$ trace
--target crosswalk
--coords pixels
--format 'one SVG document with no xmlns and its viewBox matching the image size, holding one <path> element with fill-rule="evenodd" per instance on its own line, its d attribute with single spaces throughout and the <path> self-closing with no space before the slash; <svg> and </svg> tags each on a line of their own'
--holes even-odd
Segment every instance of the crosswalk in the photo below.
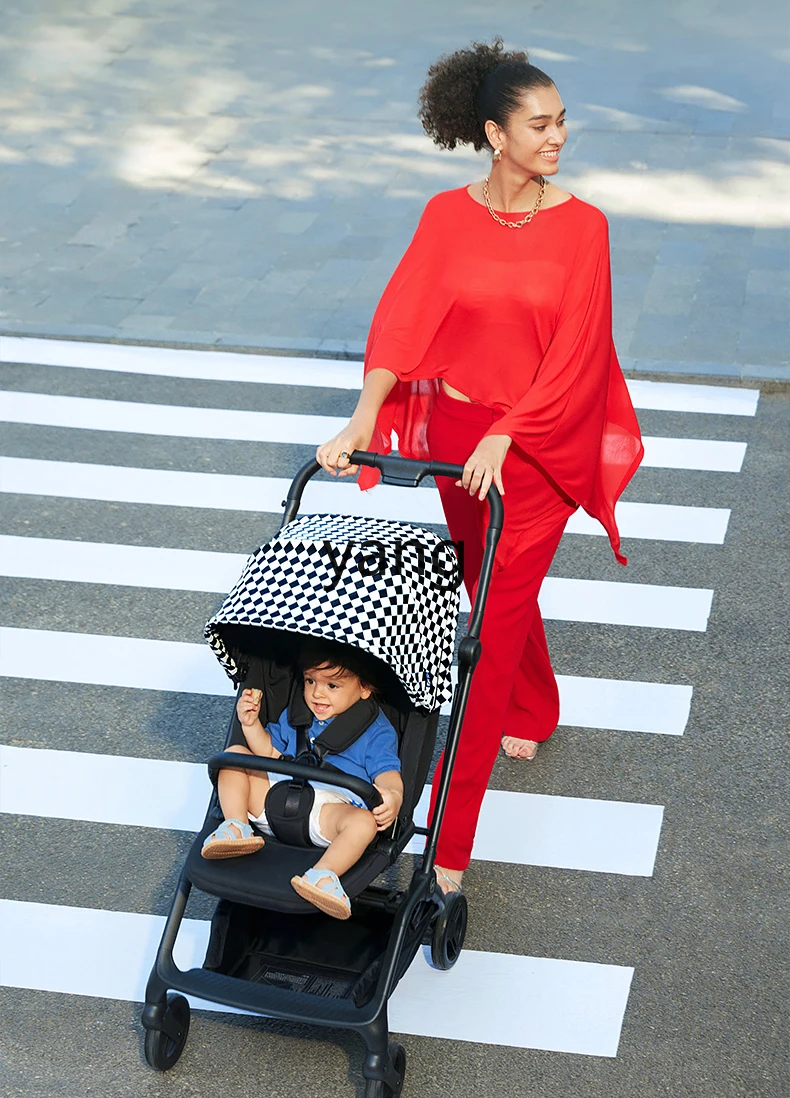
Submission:
<svg viewBox="0 0 790 1098">
<path fill-rule="evenodd" d="M 176 530 L 184 512 L 277 515 L 298 460 L 293 448 L 325 440 L 342 419 L 300 412 L 301 396 L 327 390 L 353 392 L 360 384 L 359 363 L 2 337 L 0 359 L 11 366 L 12 385 L 0 395 L 0 421 L 35 428 L 46 449 L 5 454 L 0 461 L 0 491 L 22 510 L 88 500 L 147 514 L 164 507 Z M 229 699 L 233 688 L 204 644 L 147 636 L 142 616 L 129 636 L 109 619 L 102 591 L 113 588 L 220 595 L 233 585 L 252 545 L 230 552 L 155 544 L 142 530 L 134 543 L 124 544 L 122 527 L 97 525 L 90 538 L 23 536 L 20 526 L 0 535 L 0 574 L 14 580 L 64 584 L 81 596 L 96 620 L 92 631 L 15 624 L 0 629 L 0 678 L 143 693 Z M 417 1036 L 606 1057 L 616 1056 L 634 971 L 629 958 L 610 957 L 606 964 L 469 949 L 450 973 L 437 974 L 418 958 L 398 989 L 391 1008 L 392 1030 Z M 122 755 L 66 750 L 54 741 L 41 748 L 11 745 L 0 748 L 0 811 L 18 816 L 174 832 L 194 832 L 202 820 L 209 790 L 205 767 L 197 761 L 140 757 L 129 742 Z M 521 866 L 635 878 L 651 877 L 660 848 L 664 806 L 654 803 L 489 789 L 474 848 L 475 863 Z M 20 946 L 3 959 L 0 983 L 12 987 L 139 1002 L 162 925 L 161 915 L 11 899 L 0 901 L 0 933 Z M 620 628 L 644 637 L 646 630 L 705 633 L 716 595 L 708 588 L 551 575 L 540 593 L 545 620 Z M 619 735 L 683 737 L 689 722 L 694 683 L 559 675 L 562 726 L 604 730 L 615 744 Z M 154 437 L 176 455 L 180 438 L 276 445 L 277 476 L 252 476 L 223 471 L 138 467 L 120 443 L 107 463 L 80 461 L 80 437 Z M 699 546 L 723 546 L 731 516 L 728 507 L 639 501 L 639 476 L 617 515 L 623 538 L 663 544 L 693 556 Z M 738 436 L 758 408 L 758 390 L 640 381 L 628 383 L 638 409 L 688 418 L 691 437 L 704 416 L 727 417 L 722 433 Z M 384 487 L 362 494 L 353 484 L 311 482 L 302 508 L 442 524 L 436 489 Z M 673 437 L 656 434 L 646 438 L 646 466 L 656 478 L 665 469 L 734 477 L 741 471 L 748 448 L 742 438 Z M 147 400 L 145 378 L 218 383 L 225 406 Z M 272 412 L 239 408 L 237 386 L 285 389 L 293 410 Z M 91 396 L 90 377 L 104 374 L 139 378 L 136 400 Z M 181 964 L 201 964 L 208 924 L 187 919 L 179 943 Z M 599 524 L 578 513 L 567 527 L 570 538 L 604 536 Z M 37 388 L 51 376 L 51 393 L 27 385 L 25 365 L 37 369 Z M 540 1010 L 518 1010 L 524 999 L 540 1004 Z M 428 810 L 424 795 L 417 816 Z"/>
<path fill-rule="evenodd" d="M 413 963 L 390 1002 L 390 1026 L 396 1033 L 596 1056 L 614 1056 L 634 969 L 630 967 L 465 950 L 449 978 L 436 979 L 436 974 L 423 963 Z M 5 941 L 20 942 L 4 965 L 4 982 L 8 986 L 141 1002 L 152 959 L 164 926 L 164 918 L 145 914 L 7 901 L 0 904 L 0 933 Z M 209 922 L 184 919 L 173 956 L 181 969 L 201 966 L 208 942 Z M 523 1020 L 518 1009 L 526 987 L 542 1008 Z M 194 999 L 193 1006 L 223 1012 L 228 1008 Z"/>
</svg>

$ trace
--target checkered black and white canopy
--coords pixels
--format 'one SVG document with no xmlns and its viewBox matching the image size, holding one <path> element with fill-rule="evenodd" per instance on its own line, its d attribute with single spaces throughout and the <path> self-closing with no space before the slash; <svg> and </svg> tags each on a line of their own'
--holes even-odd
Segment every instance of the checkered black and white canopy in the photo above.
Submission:
<svg viewBox="0 0 790 1098">
<path fill-rule="evenodd" d="M 206 625 L 204 634 L 219 661 L 232 678 L 240 671 L 222 639 L 221 627 L 226 624 L 264 627 L 326 638 L 354 645 L 385 661 L 400 680 L 413 704 L 431 710 L 452 698 L 450 674 L 459 604 L 457 585 L 457 561 L 453 549 L 432 532 L 406 523 L 368 518 L 328 515 L 299 516 L 249 557 L 243 573 L 217 614 Z"/>
</svg>

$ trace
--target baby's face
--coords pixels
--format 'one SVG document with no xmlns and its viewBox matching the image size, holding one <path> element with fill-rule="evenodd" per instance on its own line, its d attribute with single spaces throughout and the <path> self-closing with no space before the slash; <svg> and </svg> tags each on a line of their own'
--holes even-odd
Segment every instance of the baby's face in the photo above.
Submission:
<svg viewBox="0 0 790 1098">
<path fill-rule="evenodd" d="M 354 674 L 336 667 L 307 669 L 304 673 L 304 697 L 309 708 L 319 720 L 329 720 L 349 709 L 357 700 L 370 697 L 371 689 L 363 685 Z"/>
</svg>

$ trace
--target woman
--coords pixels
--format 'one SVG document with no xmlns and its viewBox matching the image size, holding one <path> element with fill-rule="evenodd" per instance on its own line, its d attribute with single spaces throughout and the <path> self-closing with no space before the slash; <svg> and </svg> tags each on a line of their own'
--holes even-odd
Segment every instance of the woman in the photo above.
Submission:
<svg viewBox="0 0 790 1098">
<path fill-rule="evenodd" d="M 458 888 L 468 865 L 481 804 L 500 744 L 509 756 L 530 759 L 559 723 L 559 698 L 536 598 L 569 517 L 579 505 L 601 521 L 622 564 L 613 506 L 641 460 L 643 452 L 637 422 L 613 346 L 607 221 L 602 213 L 551 183 L 566 136 L 564 107 L 553 81 L 520 53 L 504 53 L 499 39 L 442 58 L 431 68 L 420 97 L 422 125 L 437 144 L 452 149 L 459 143 L 492 150 L 492 170 L 484 182 L 439 194 L 428 203 L 411 244 L 381 297 L 368 338 L 362 394 L 348 427 L 317 450 L 317 459 L 332 475 L 355 475 L 349 456 L 356 448 L 389 452 L 393 430 L 402 456 L 456 463 L 464 467 L 462 481 L 439 480 L 438 486 L 451 538 L 465 543 L 465 582 L 472 598 L 481 563 L 487 508 L 483 501 L 492 481 L 504 495 L 505 519 L 481 635 L 483 653 L 474 675 L 437 855 L 437 876 L 444 891 Z M 360 477 L 361 488 L 372 487 L 379 475 L 365 467 Z"/>
</svg>

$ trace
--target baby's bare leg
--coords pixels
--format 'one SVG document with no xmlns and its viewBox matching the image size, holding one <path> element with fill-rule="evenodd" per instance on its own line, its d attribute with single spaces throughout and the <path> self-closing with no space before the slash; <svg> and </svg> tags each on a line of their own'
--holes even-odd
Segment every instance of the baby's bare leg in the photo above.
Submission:
<svg viewBox="0 0 790 1098">
<path fill-rule="evenodd" d="M 261 815 L 269 788 L 269 781 L 265 772 L 234 769 L 222 769 L 218 777 L 218 791 L 221 808 L 225 819 L 239 819 L 246 822 L 249 813 L 256 817 Z M 237 745 L 229 747 L 227 751 L 250 755 L 254 754 L 246 747 Z M 230 825 L 233 832 L 239 831 L 235 825 Z"/>
<path fill-rule="evenodd" d="M 322 807 L 319 817 L 319 825 L 322 833 L 330 841 L 330 845 L 315 865 L 316 869 L 328 869 L 340 876 L 357 862 L 377 833 L 377 825 L 372 813 L 366 809 L 346 804 L 327 804 Z"/>
</svg>

